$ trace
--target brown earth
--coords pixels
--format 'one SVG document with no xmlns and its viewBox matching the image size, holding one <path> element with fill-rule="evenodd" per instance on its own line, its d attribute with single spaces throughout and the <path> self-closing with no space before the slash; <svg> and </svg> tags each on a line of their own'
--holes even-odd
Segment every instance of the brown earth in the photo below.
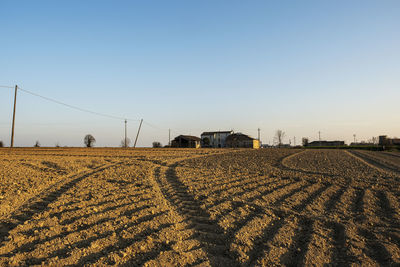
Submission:
<svg viewBox="0 0 400 267">
<path fill-rule="evenodd" d="M 53 265 L 191 266 L 316 265 L 384 265 L 400 265 L 400 153 L 330 150 L 263 149 L 257 150 L 169 149 L 42 149 L 0 149 L 0 266 Z"/>
</svg>

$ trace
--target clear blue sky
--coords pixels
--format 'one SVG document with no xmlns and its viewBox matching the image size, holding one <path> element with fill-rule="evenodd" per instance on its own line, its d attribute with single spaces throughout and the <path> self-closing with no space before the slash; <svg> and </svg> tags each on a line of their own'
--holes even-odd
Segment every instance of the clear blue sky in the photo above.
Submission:
<svg viewBox="0 0 400 267">
<path fill-rule="evenodd" d="M 169 127 L 174 130 L 173 135 L 182 134 L 200 135 L 201 131 L 234 129 L 256 137 L 259 126 L 263 143 L 272 141 L 275 129 L 283 129 L 287 135 L 286 142 L 295 135 L 298 143 L 303 136 L 315 140 L 320 130 L 323 139 L 336 139 L 352 141 L 354 132 L 361 141 L 380 134 L 400 137 L 400 1 L 353 1 L 84 1 L 0 1 L 0 85 L 18 85 L 22 88 L 80 107 L 117 116 L 142 119 L 159 128 L 144 124 L 138 146 L 148 146 L 155 140 L 167 144 Z M 44 145 L 54 146 L 57 141 L 62 145 L 82 145 L 83 136 L 90 132 L 96 137 L 98 146 L 117 146 L 123 137 L 123 122 L 79 112 L 20 92 L 17 107 L 16 146 L 32 146 L 36 139 Z M 9 145 L 13 95 L 12 89 L 0 88 L 0 139 Z M 139 122 L 128 122 L 130 138 L 134 138 Z"/>
</svg>

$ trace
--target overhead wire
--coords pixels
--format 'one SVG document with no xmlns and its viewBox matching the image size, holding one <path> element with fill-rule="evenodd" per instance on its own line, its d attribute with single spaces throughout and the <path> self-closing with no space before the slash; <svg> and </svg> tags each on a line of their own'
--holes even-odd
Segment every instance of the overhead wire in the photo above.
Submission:
<svg viewBox="0 0 400 267">
<path fill-rule="evenodd" d="M 143 120 L 143 123 L 155 129 L 162 130 L 167 130 L 169 129 L 164 129 L 154 125 L 150 123 L 148 123 L 148 122 Z"/>
<path fill-rule="evenodd" d="M 20 87 L 18 86 L 17 88 L 21 91 L 54 103 L 65 106 L 72 109 L 91 114 L 105 117 L 118 120 L 137 121 L 135 122 L 141 121 L 138 119 L 132 119 L 132 118 L 116 116 L 108 114 L 98 112 L 83 108 L 73 105 L 68 104 L 58 100 L 45 96 Z M 172 129 L 166 129 L 159 127 L 144 120 L 143 119 L 143 123 L 152 128 L 163 131 L 167 131 L 169 130 L 177 134 L 179 133 L 176 130 Z M 13 89 L 16 87 L 15 86 L 0 85 L 0 87 L 5 88 Z"/>
<path fill-rule="evenodd" d="M 148 121 L 143 121 L 143 123 L 155 129 L 162 131 L 171 131 L 171 133 L 175 133 L 175 134 L 179 135 L 179 134 L 181 131 L 175 129 L 169 128 L 170 129 L 164 128 L 162 128 L 155 125 L 147 122 Z"/>
<path fill-rule="evenodd" d="M 18 86 L 18 89 L 22 91 L 32 95 L 46 100 L 52 102 L 71 108 L 79 111 L 88 113 L 96 115 L 110 118 L 120 120 L 139 121 L 138 119 L 134 119 L 123 117 L 116 116 L 103 113 L 101 113 L 82 108 L 72 105 L 53 99 L 30 91 L 22 88 Z"/>
</svg>

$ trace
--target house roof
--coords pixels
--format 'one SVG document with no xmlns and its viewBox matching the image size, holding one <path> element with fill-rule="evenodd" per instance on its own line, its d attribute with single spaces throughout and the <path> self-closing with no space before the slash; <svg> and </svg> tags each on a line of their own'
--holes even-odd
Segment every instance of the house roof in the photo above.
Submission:
<svg viewBox="0 0 400 267">
<path fill-rule="evenodd" d="M 212 135 L 216 133 L 230 133 L 228 134 L 232 133 L 232 130 L 228 131 L 216 131 L 204 132 L 200 135 L 202 136 L 203 135 Z"/>
<path fill-rule="evenodd" d="M 247 135 L 240 133 L 234 133 L 236 134 L 232 134 L 227 137 L 227 141 L 238 141 L 243 140 L 241 141 L 248 140 L 255 140 L 255 139 L 250 137 Z"/>
<path fill-rule="evenodd" d="M 335 143 L 344 143 L 344 141 L 337 141 L 339 140 L 332 141 L 328 141 L 323 140 L 319 141 L 313 141 L 308 144 L 317 144 L 322 143 L 320 144 Z"/>
<path fill-rule="evenodd" d="M 195 136 L 185 135 L 180 135 L 176 137 L 175 140 L 179 139 L 180 138 L 192 141 L 201 141 L 201 138 Z"/>
</svg>

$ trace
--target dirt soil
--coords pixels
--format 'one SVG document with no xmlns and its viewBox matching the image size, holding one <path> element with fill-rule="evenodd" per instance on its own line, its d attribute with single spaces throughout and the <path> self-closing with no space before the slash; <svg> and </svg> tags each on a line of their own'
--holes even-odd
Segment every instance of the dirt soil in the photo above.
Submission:
<svg viewBox="0 0 400 267">
<path fill-rule="evenodd" d="M 0 149 L 0 266 L 44 265 L 49 266 L 74 265 L 165 266 L 220 266 L 323 265 L 344 266 L 348 265 L 389 266 L 400 266 L 400 153 L 332 150 L 261 149 L 257 150 L 243 149 L 91 149 L 65 148 L 59 149 Z"/>
</svg>

